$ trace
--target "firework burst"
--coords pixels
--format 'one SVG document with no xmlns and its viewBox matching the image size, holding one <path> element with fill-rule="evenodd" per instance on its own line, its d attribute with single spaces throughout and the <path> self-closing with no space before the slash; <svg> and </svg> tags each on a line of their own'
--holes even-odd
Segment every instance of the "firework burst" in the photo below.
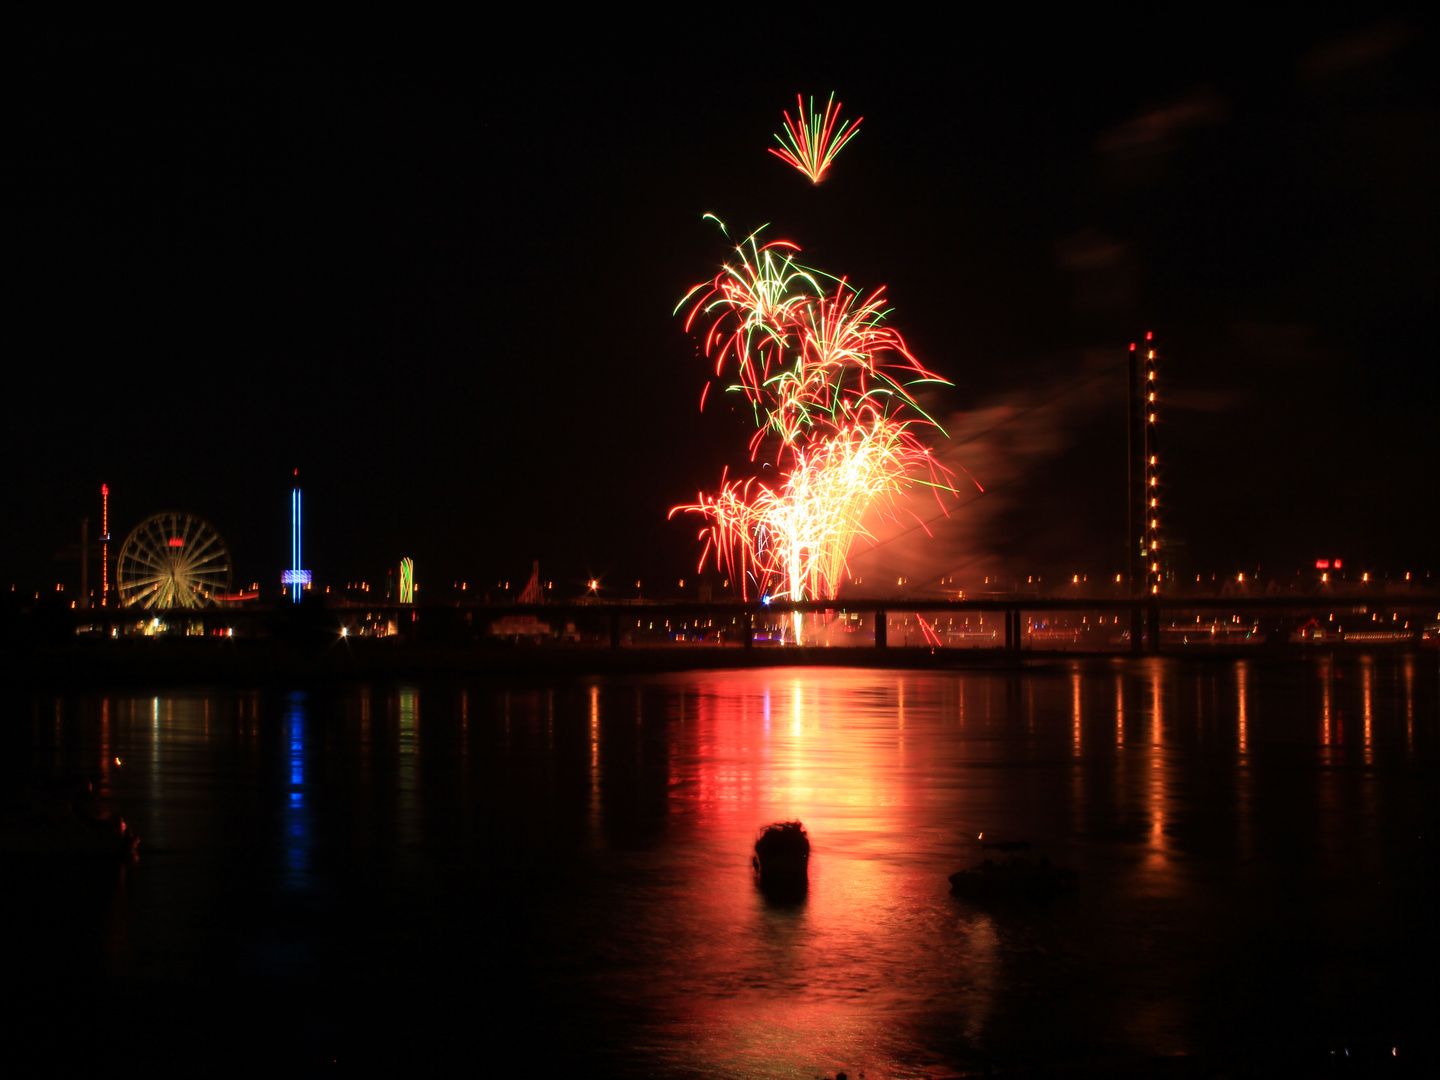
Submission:
<svg viewBox="0 0 1440 1080">
<path fill-rule="evenodd" d="M 755 409 L 757 432 L 751 445 L 752 461 L 767 433 L 780 436 L 782 453 L 796 446 L 817 424 L 838 428 L 878 402 L 914 410 L 929 423 L 908 388 L 928 382 L 946 382 L 919 364 L 898 332 L 886 325 L 888 311 L 883 287 L 866 296 L 849 283 L 798 263 L 799 246 L 789 240 L 760 241 L 761 228 L 734 248 L 735 255 L 714 278 L 693 287 L 675 310 L 690 304 L 685 329 L 701 333 L 705 354 L 714 364 L 714 378 L 721 379 L 729 369 L 737 381 L 727 388 L 742 391 Z"/>
<path fill-rule="evenodd" d="M 899 495 L 916 484 L 953 492 L 948 471 L 936 461 L 916 432 L 937 425 L 920 409 L 910 389 L 920 383 L 946 382 L 920 364 L 897 331 L 887 325 L 884 289 L 865 294 L 847 282 L 799 264 L 799 247 L 790 241 L 761 242 L 757 232 L 735 247 L 735 255 L 713 279 L 693 287 L 676 310 L 690 305 L 685 326 L 700 334 L 718 380 L 731 373 L 730 390 L 744 393 L 754 408 L 757 430 L 750 447 L 753 462 L 763 445 L 773 447 L 776 483 L 731 479 L 727 470 L 715 495 L 701 493 L 695 503 L 675 507 L 670 513 L 697 513 L 703 518 L 701 567 L 710 559 L 733 579 L 747 600 L 752 587 L 762 595 L 794 600 L 835 597 L 847 574 L 849 552 L 858 539 L 868 537 L 866 521 L 870 514 L 896 515 Z M 800 640 L 801 620 L 795 618 L 796 640 Z"/>
<path fill-rule="evenodd" d="M 833 92 L 822 114 L 815 111 L 813 97 L 808 106 L 797 93 L 797 113 L 794 119 L 785 111 L 785 130 L 775 136 L 781 149 L 769 148 L 770 152 L 802 172 L 814 183 L 818 184 L 838 153 L 856 134 L 863 117 L 835 128 L 841 105 L 835 102 Z"/>
</svg>

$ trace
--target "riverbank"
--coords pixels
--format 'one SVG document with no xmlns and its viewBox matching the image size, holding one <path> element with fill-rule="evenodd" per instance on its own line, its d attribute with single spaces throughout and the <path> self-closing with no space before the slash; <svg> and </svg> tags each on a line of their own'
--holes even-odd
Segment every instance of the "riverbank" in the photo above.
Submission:
<svg viewBox="0 0 1440 1080">
<path fill-rule="evenodd" d="M 513 644 L 442 646 L 395 639 L 338 639 L 317 648 L 264 639 L 167 638 L 123 638 L 11 651 L 0 658 L 0 670 L 10 686 L 48 687 L 254 685 L 455 677 L 549 678 L 576 675 L 615 675 L 800 666 L 914 670 L 945 670 L 1034 668 L 1084 659 L 1127 659 L 1128 652 L 1045 649 L 1010 651 L 992 648 L 858 647 L 835 648 L 758 645 L 752 647 L 679 644 L 621 647 Z M 1192 661 L 1339 656 L 1433 650 L 1402 643 L 1382 647 L 1327 644 L 1176 648 L 1161 655 Z"/>
</svg>

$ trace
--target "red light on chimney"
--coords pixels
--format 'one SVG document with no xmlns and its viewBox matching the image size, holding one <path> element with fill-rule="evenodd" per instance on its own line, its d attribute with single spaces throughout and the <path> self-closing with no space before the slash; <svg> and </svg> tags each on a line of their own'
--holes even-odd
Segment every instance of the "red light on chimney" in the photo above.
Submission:
<svg viewBox="0 0 1440 1080">
<path fill-rule="evenodd" d="M 1153 332 L 1147 332 L 1146 337 L 1147 341 L 1153 340 Z"/>
<path fill-rule="evenodd" d="M 1337 558 L 1333 560 L 1333 568 L 1337 569 L 1337 570 L 1342 568 L 1342 559 Z"/>
<path fill-rule="evenodd" d="M 1316 560 L 1315 568 L 1323 570 L 1329 569 L 1330 565 L 1330 561 L 1327 559 Z"/>
<path fill-rule="evenodd" d="M 1136 350 L 1136 344 L 1132 342 L 1129 347 L 1132 352 Z"/>
</svg>

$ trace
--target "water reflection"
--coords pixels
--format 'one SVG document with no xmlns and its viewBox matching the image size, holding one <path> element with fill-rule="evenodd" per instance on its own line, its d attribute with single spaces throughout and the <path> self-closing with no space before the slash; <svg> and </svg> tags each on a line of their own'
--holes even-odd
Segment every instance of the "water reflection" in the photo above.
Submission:
<svg viewBox="0 0 1440 1080">
<path fill-rule="evenodd" d="M 1082 721 L 1081 698 L 1082 675 L 1078 667 L 1071 674 L 1072 728 L 1072 742 L 1074 755 L 1079 758 L 1082 748 Z"/>
<path fill-rule="evenodd" d="M 1250 668 L 1248 660 L 1238 660 L 1234 666 L 1238 758 L 1236 764 L 1237 817 L 1241 859 L 1248 861 L 1254 854 L 1251 807 L 1253 772 L 1249 758 L 1249 698 Z"/>
<path fill-rule="evenodd" d="M 1404 705 L 1406 717 L 1406 742 L 1407 756 L 1414 756 L 1414 685 L 1415 663 L 1413 656 L 1407 655 L 1403 662 L 1404 692 Z"/>
<path fill-rule="evenodd" d="M 590 778 L 589 819 L 592 845 L 597 848 L 603 846 L 603 821 L 600 753 L 600 687 L 593 683 L 589 688 L 589 772 Z"/>
<path fill-rule="evenodd" d="M 1124 688 L 1124 674 L 1118 670 L 1115 676 L 1115 734 L 1117 747 L 1123 747 L 1124 741 L 1125 707 Z"/>
<path fill-rule="evenodd" d="M 285 859 L 284 886 L 302 891 L 311 885 L 310 860 L 313 842 L 311 811 L 306 802 L 306 730 L 305 695 L 297 692 L 289 695 L 286 702 L 283 735 L 287 751 L 288 781 L 285 788 L 287 796 L 282 815 Z"/>
<path fill-rule="evenodd" d="M 934 947 L 968 960 L 956 974 L 968 1005 L 962 1022 L 979 1032 L 990 1004 L 985 987 L 996 979 L 997 936 L 984 913 L 958 913 L 944 895 L 944 878 L 987 822 L 1015 822 L 1013 806 L 989 805 L 954 770 L 973 751 L 983 762 L 985 749 L 964 744 L 956 723 L 959 695 L 941 681 L 921 676 L 877 680 L 868 674 L 802 672 L 702 678 L 688 695 L 696 720 L 683 737 L 672 766 L 684 778 L 670 807 L 688 842 L 705 848 L 707 865 L 695 889 L 675 898 L 668 914 L 703 939 L 705 926 L 751 928 L 698 955 L 687 955 L 686 1025 L 737 1033 L 717 1057 L 712 1043 L 678 1052 L 676 1065 L 749 1074 L 853 1067 L 867 1058 L 880 1071 L 928 1050 L 912 1045 L 898 1051 L 905 1038 L 886 1017 L 886 1006 L 908 998 L 906 989 Z M 745 859 L 759 823 L 797 816 L 805 822 L 815 842 L 809 894 L 804 905 L 769 904 L 754 888 Z M 1023 726 L 1042 699 L 1037 694 L 1017 712 Z M 927 753 L 914 760 L 905 751 L 911 739 L 923 740 Z M 1008 710 L 985 722 L 1005 723 Z M 777 712 L 789 722 L 772 725 Z"/>
<path fill-rule="evenodd" d="M 111 778 L 112 770 L 121 764 L 115 757 L 113 751 L 113 738 L 111 726 L 111 699 L 107 697 L 100 702 L 100 780 L 99 789 L 103 797 L 111 794 Z"/>
<path fill-rule="evenodd" d="M 397 748 L 397 762 L 398 824 L 401 843 L 405 849 L 412 849 L 421 842 L 419 786 L 419 752 L 417 694 L 414 688 L 404 687 L 399 690 L 397 700 L 398 735 Z"/>
<path fill-rule="evenodd" d="M 1372 691 L 1373 669 L 1371 658 L 1363 657 L 1361 661 L 1362 699 L 1364 754 L 1365 765 L 1369 766 L 1373 764 L 1373 734 Z"/>
<path fill-rule="evenodd" d="M 1332 734 L 1332 670 L 1328 661 L 1322 661 L 1320 667 L 1320 685 L 1322 697 L 1321 722 L 1321 742 L 1323 746 L 1328 747 L 1332 746 L 1333 739 Z"/>
<path fill-rule="evenodd" d="M 1248 691 L 1249 667 L 1247 661 L 1241 660 L 1235 663 L 1235 681 L 1236 687 L 1238 751 L 1242 762 L 1248 750 Z"/>
<path fill-rule="evenodd" d="M 1034 671 L 902 672 L 790 669 L 595 680 L 549 686 L 363 687 L 271 697 L 253 692 L 25 701 L 1 733 L 7 758 L 95 770 L 144 841 L 134 896 L 94 917 L 95 975 L 188 987 L 221 984 L 235 972 L 324 990 L 337 1053 L 385 1043 L 389 1010 L 411 1008 L 407 1030 L 456 1041 L 491 1014 L 535 1032 L 536 1054 L 574 1045 L 573 1065 L 601 1047 L 619 1074 L 939 1076 L 1031 1061 L 1041 1044 L 1063 1064 L 1098 1043 L 1134 1057 L 1196 1052 L 1259 1026 L 1257 1000 L 1295 1002 L 1295 1025 L 1312 1022 L 1321 988 L 1354 984 L 1381 1006 L 1404 980 L 1372 958 L 1422 955 L 1427 929 L 1353 868 L 1416 866 L 1411 819 L 1427 798 L 1436 750 L 1436 670 L 1424 655 L 1284 667 L 1253 659 L 1200 668 L 1165 659 L 1076 662 Z M 1049 905 L 992 907 L 950 897 L 946 875 L 983 857 L 977 835 L 1021 841 L 1082 875 L 1078 893 Z M 803 820 L 814 843 L 808 892 L 779 902 L 759 891 L 748 858 L 759 827 L 789 817 Z M 1342 744 L 1346 705 L 1362 715 L 1364 739 Z M 432 996 L 439 985 L 460 987 L 443 1023 Z M 1388 951 L 1367 942 L 1388 934 L 1413 944 Z M 1332 947 L 1363 926 L 1365 949 Z"/>
<path fill-rule="evenodd" d="M 1147 868 L 1155 875 L 1165 875 L 1166 884 L 1173 886 L 1178 883 L 1166 873 L 1171 851 L 1167 832 L 1168 810 L 1168 763 L 1165 744 L 1165 730 L 1164 711 L 1165 693 L 1164 678 L 1166 661 L 1153 659 L 1148 662 L 1149 729 L 1147 803 L 1149 819 L 1149 842 L 1146 860 Z"/>
</svg>

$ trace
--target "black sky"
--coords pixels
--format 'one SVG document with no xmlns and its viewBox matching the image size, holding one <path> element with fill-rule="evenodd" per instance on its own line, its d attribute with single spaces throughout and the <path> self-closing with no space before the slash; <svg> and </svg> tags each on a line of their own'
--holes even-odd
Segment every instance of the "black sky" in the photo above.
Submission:
<svg viewBox="0 0 1440 1080">
<path fill-rule="evenodd" d="M 1164 356 L 1166 524 L 1176 565 L 1203 571 L 1295 566 L 1326 553 L 1379 569 L 1437 568 L 1436 265 L 1436 37 L 1429 21 L 1367 9 L 1317 20 L 1112 26 L 1026 22 L 982 33 L 962 20 L 770 34 L 603 26 L 573 37 L 489 35 L 443 63 L 233 54 L 184 62 L 91 52 L 34 62 L 17 99 L 15 258 L 1 558 L 10 582 L 65 580 L 75 572 L 55 559 L 109 482 L 116 538 L 147 513 L 175 507 L 210 517 L 231 545 L 241 583 L 275 581 L 286 560 L 290 470 L 300 467 L 308 508 L 307 561 L 324 582 L 377 577 L 402 554 L 415 556 L 422 583 L 523 577 L 536 556 L 560 589 L 596 573 L 615 583 L 694 570 L 694 525 L 666 521 L 666 511 L 744 460 L 747 430 L 725 407 L 696 412 L 704 371 L 671 308 L 726 252 L 704 212 L 801 243 L 805 261 L 865 286 L 887 284 L 898 327 L 924 362 L 956 385 L 926 402 L 958 441 L 945 451 L 996 490 L 910 550 L 922 571 L 1003 563 L 1053 574 L 1118 569 L 1123 545 L 1123 387 L 1112 374 L 1128 339 L 1153 328 Z M 863 127 L 818 188 L 765 152 L 795 94 L 836 92 Z"/>
</svg>

